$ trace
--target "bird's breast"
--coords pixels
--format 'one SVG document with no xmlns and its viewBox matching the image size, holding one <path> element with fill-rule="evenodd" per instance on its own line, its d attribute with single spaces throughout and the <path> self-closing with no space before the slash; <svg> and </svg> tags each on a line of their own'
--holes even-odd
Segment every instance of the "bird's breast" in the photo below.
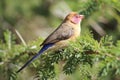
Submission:
<svg viewBox="0 0 120 80">
<path fill-rule="evenodd" d="M 76 40 L 76 38 L 80 36 L 81 28 L 79 23 L 78 25 L 74 26 L 74 32 L 70 39 L 71 40 Z"/>
</svg>

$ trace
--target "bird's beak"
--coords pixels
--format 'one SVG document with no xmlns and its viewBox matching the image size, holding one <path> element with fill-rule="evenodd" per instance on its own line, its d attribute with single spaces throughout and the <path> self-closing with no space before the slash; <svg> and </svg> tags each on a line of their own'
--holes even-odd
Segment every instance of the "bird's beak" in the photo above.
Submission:
<svg viewBox="0 0 120 80">
<path fill-rule="evenodd" d="M 78 16 L 82 19 L 84 19 L 84 15 L 80 15 Z"/>
</svg>

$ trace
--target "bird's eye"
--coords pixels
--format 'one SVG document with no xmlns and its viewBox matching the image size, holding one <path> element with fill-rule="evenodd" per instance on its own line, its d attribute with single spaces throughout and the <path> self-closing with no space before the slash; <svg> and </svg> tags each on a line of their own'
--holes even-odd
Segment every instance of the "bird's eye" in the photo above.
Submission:
<svg viewBox="0 0 120 80">
<path fill-rule="evenodd" d="M 79 18 L 79 15 L 74 16 L 77 18 Z"/>
</svg>

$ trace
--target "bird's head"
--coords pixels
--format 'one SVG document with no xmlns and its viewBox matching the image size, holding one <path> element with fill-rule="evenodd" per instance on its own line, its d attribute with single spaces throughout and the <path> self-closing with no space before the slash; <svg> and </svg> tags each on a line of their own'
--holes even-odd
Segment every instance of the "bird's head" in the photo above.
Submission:
<svg viewBox="0 0 120 80">
<path fill-rule="evenodd" d="M 67 15 L 65 20 L 67 20 L 73 23 L 73 24 L 77 24 L 81 22 L 81 21 L 84 17 L 84 15 L 79 15 L 79 14 L 75 12 L 72 12 Z"/>
</svg>

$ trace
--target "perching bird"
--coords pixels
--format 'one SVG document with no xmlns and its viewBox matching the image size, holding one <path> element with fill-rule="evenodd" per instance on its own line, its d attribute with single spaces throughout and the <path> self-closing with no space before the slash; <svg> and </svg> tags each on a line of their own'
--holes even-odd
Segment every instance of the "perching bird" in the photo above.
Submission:
<svg viewBox="0 0 120 80">
<path fill-rule="evenodd" d="M 69 43 L 67 42 L 72 41 L 74 41 L 80 34 L 81 29 L 80 24 L 83 18 L 83 15 L 79 15 L 79 14 L 75 12 L 70 12 L 72 13 L 69 13 L 57 29 L 48 36 L 43 42 L 40 46 L 42 46 L 41 50 L 27 62 L 17 71 L 17 73 L 21 71 L 23 69 L 29 64 L 36 58 L 41 54 L 46 51 L 53 49 L 59 49 L 64 47 L 68 45 Z"/>
</svg>

